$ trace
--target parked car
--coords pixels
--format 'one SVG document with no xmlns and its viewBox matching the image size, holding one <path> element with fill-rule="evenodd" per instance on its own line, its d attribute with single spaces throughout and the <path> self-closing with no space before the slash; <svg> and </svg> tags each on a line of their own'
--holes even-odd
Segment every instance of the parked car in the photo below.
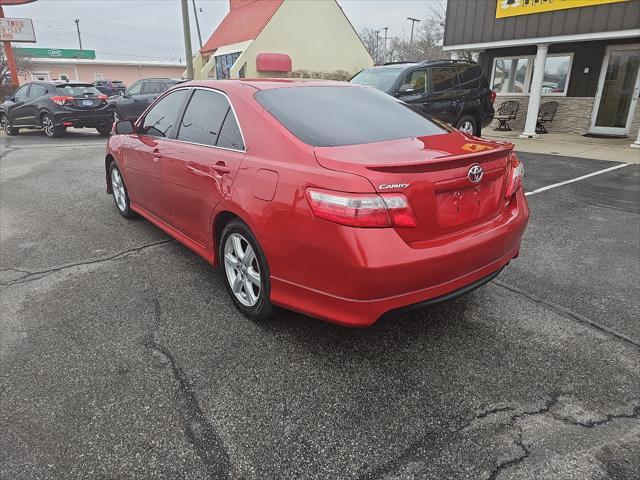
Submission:
<svg viewBox="0 0 640 480">
<path fill-rule="evenodd" d="M 494 116 L 493 104 L 496 96 L 492 90 L 481 66 L 474 62 L 450 60 L 437 60 L 418 63 L 407 63 L 391 64 L 365 69 L 354 76 L 350 81 L 359 84 L 372 86 L 399 99 L 417 109 L 451 125 L 466 133 L 480 137 L 482 128 L 490 124 Z"/>
<path fill-rule="evenodd" d="M 118 95 L 126 91 L 126 85 L 122 81 L 118 80 L 97 80 L 92 83 L 100 92 L 110 96 Z"/>
<path fill-rule="evenodd" d="M 122 96 L 110 98 L 109 103 L 113 109 L 115 118 L 120 119 L 129 119 L 134 120 L 138 118 L 144 111 L 158 96 L 166 91 L 170 88 L 184 81 L 179 79 L 159 78 L 150 78 L 136 81 L 130 87 L 126 89 Z"/>
<path fill-rule="evenodd" d="M 20 128 L 43 129 L 47 137 L 58 137 L 63 135 L 67 127 L 84 128 L 94 128 L 102 135 L 106 135 L 111 132 L 113 121 L 113 114 L 107 102 L 107 96 L 101 93 L 91 84 L 79 83 L 53 82 L 35 81 L 23 85 L 12 95 L 5 98 L 4 102 L 0 106 L 0 124 L 7 135 L 17 135 Z"/>
<path fill-rule="evenodd" d="M 137 213 L 224 271 L 226 289 L 240 311 L 252 319 L 266 319 L 277 305 L 347 326 L 369 326 L 381 317 L 459 296 L 491 280 L 517 255 L 530 212 L 521 185 L 524 168 L 515 156 L 512 145 L 478 139 L 431 120 L 380 91 L 354 84 L 280 79 L 276 81 L 194 81 L 174 88 L 158 99 L 135 124 L 129 120 L 117 122 L 109 140 L 105 161 L 107 192 L 113 195 L 118 212 L 128 219 Z"/>
</svg>

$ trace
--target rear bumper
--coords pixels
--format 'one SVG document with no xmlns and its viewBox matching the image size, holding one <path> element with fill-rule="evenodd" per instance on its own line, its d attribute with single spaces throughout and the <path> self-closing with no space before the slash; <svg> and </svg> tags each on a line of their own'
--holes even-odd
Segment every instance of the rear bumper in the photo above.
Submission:
<svg viewBox="0 0 640 480">
<path fill-rule="evenodd" d="M 112 124 L 114 120 L 112 108 L 104 108 L 104 109 L 82 112 L 84 111 L 69 111 L 54 113 L 54 121 L 57 126 L 71 126 L 79 128 L 85 127 L 92 128 L 102 125 Z"/>
<path fill-rule="evenodd" d="M 529 212 L 523 192 L 519 191 L 508 212 L 500 218 L 480 228 L 414 248 L 403 242 L 397 235 L 394 241 L 392 229 L 355 229 L 358 237 L 351 254 L 354 262 L 346 262 L 337 255 L 325 254 L 327 269 L 318 273 L 328 280 L 322 284 L 310 285 L 279 278 L 272 270 L 271 287 L 271 300 L 275 304 L 338 324 L 355 327 L 368 327 L 384 316 L 400 315 L 408 308 L 413 309 L 449 299 L 468 292 L 487 282 L 519 254 L 521 240 L 528 221 Z"/>
</svg>

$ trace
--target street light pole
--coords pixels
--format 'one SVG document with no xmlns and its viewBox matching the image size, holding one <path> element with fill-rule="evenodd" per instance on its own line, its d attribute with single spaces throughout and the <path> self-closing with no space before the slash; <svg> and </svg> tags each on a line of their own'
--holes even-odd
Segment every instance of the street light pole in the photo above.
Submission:
<svg viewBox="0 0 640 480">
<path fill-rule="evenodd" d="M 422 21 L 419 19 L 414 18 L 410 17 L 408 17 L 406 18 L 412 22 L 411 27 L 410 45 L 412 45 L 413 44 L 414 28 L 415 23 Z"/>
<path fill-rule="evenodd" d="M 79 46 L 81 53 L 83 49 L 82 44 L 80 31 L 79 26 L 80 19 L 75 19 L 74 21 L 76 25 L 77 29 L 77 33 L 79 42 Z"/>
<path fill-rule="evenodd" d="M 378 59 L 379 53 L 379 36 L 380 30 L 375 30 L 376 39 L 375 46 L 375 50 L 374 48 L 376 60 Z"/>
<path fill-rule="evenodd" d="M 184 40 L 185 52 L 187 71 L 187 76 L 189 80 L 194 80 L 193 60 L 189 19 L 188 5 L 187 0 L 181 0 Z"/>
<path fill-rule="evenodd" d="M 199 41 L 200 49 L 203 47 L 201 33 L 198 16 L 195 0 L 192 0 L 192 2 L 194 14 L 196 25 L 198 36 Z"/>
</svg>

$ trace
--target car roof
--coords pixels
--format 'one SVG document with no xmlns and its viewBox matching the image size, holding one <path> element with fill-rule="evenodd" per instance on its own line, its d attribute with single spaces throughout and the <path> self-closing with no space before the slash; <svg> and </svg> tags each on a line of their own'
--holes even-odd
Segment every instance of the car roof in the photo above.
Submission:
<svg viewBox="0 0 640 480">
<path fill-rule="evenodd" d="M 182 84 L 181 86 L 199 86 L 224 89 L 224 87 L 247 86 L 254 88 L 256 90 L 266 90 L 279 88 L 321 86 L 328 87 L 326 86 L 356 88 L 362 86 L 344 82 L 328 80 L 308 79 L 272 78 L 266 78 L 262 79 L 244 79 L 222 80 L 213 80 L 193 81 Z"/>
</svg>

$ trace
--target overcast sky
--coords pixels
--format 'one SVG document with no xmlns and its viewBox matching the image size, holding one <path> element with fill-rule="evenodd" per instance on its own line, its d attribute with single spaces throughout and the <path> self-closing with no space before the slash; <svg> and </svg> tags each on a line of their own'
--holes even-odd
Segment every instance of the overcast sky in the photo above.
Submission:
<svg viewBox="0 0 640 480">
<path fill-rule="evenodd" d="M 150 60 L 177 61 L 184 58 L 180 0 L 39 0 L 31 4 L 4 8 L 6 17 L 21 17 L 33 19 L 38 44 L 20 44 L 25 47 L 78 48 L 78 41 L 74 19 L 79 18 L 83 48 L 96 50 L 97 57 L 103 59 Z M 411 23 L 405 17 L 425 18 L 430 15 L 430 8 L 446 0 L 337 0 L 358 31 L 366 27 L 375 29 L 389 26 L 389 36 L 409 36 Z M 204 43 L 229 9 L 227 0 L 196 0 Z M 199 47 L 192 12 L 192 32 L 194 51 Z"/>
</svg>

